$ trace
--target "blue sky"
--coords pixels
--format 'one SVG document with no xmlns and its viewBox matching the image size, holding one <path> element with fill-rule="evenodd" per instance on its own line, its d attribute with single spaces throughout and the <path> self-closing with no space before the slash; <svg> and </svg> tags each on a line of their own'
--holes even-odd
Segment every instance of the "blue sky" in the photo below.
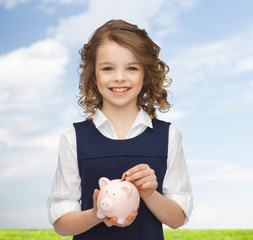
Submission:
<svg viewBox="0 0 253 240">
<path fill-rule="evenodd" d="M 49 228 L 46 212 L 46 200 L 50 191 L 57 160 L 57 147 L 60 134 L 72 127 L 73 122 L 82 120 L 81 111 L 77 104 L 79 50 L 95 29 L 110 19 L 120 18 L 146 29 L 151 37 L 162 48 L 160 56 L 170 67 L 169 77 L 174 80 L 170 89 L 173 95 L 168 98 L 174 105 L 169 113 L 159 117 L 171 122 L 183 132 L 183 143 L 191 179 L 195 201 L 195 205 L 190 222 L 183 228 L 252 228 L 253 216 L 253 162 L 252 142 L 253 128 L 253 17 L 252 13 L 253 3 L 249 0 L 238 1 L 232 0 L 215 1 L 197 0 L 131 0 L 125 1 L 109 0 L 105 1 L 99 0 L 43 0 L 39 1 L 25 0 L 0 0 L 0 171 L 0 228 Z"/>
</svg>

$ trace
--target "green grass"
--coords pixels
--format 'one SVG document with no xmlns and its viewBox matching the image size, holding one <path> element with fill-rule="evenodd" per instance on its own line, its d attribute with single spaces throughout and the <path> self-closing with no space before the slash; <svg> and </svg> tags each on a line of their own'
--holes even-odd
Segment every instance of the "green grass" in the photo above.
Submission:
<svg viewBox="0 0 253 240">
<path fill-rule="evenodd" d="M 69 240 L 73 238 L 71 237 L 62 237 L 58 235 L 52 230 L 0 230 L 0 240 Z"/>
<path fill-rule="evenodd" d="M 253 230 L 164 230 L 164 235 L 166 240 L 168 239 L 179 240 L 253 240 Z"/>
<path fill-rule="evenodd" d="M 253 240 L 253 230 L 164 230 L 165 240 L 173 239 L 174 240 Z M 0 240 L 71 240 L 73 237 L 62 237 L 58 235 L 52 230 L 0 230 Z"/>
</svg>

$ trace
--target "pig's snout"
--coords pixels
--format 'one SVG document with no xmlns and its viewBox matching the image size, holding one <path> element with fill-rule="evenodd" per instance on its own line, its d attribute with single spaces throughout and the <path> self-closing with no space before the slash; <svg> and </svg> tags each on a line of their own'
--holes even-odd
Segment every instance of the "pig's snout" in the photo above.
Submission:
<svg viewBox="0 0 253 240">
<path fill-rule="evenodd" d="M 100 206 L 102 210 L 107 212 L 112 210 L 113 208 L 113 201 L 111 199 L 106 198 L 102 199 L 102 201 L 100 202 Z"/>
</svg>

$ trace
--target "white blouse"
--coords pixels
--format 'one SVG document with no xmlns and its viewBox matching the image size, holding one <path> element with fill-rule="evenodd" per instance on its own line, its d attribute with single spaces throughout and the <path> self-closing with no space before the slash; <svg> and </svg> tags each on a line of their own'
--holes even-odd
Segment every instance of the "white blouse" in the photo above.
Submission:
<svg viewBox="0 0 253 240">
<path fill-rule="evenodd" d="M 77 156 L 75 128 L 73 128 L 60 136 L 58 155 L 58 163 L 51 192 L 47 202 L 49 222 L 52 224 L 59 218 L 65 214 L 72 211 L 81 211 L 80 201 L 81 197 L 81 180 L 79 174 Z M 193 199 L 191 185 L 189 179 L 188 171 L 184 156 L 182 145 L 182 135 L 180 131 L 172 125 L 169 127 L 169 140 L 167 164 L 167 169 L 163 184 L 163 194 L 164 196 L 173 200 L 182 208 L 186 215 L 186 219 L 185 223 L 188 221 L 193 207 Z M 142 133 L 148 127 L 153 128 L 150 116 L 141 108 L 133 124 L 126 137 L 126 139 L 135 137 Z M 118 139 L 117 135 L 111 123 L 100 110 L 97 110 L 93 118 L 93 122 L 97 129 L 105 136 L 112 139 Z"/>
</svg>

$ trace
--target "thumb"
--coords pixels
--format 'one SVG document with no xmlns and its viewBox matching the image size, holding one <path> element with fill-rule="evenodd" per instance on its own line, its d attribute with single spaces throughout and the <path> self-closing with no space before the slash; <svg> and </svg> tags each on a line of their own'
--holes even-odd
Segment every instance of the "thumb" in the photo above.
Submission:
<svg viewBox="0 0 253 240">
<path fill-rule="evenodd" d="M 97 200 L 98 196 L 100 191 L 97 189 L 95 189 L 93 195 L 93 200 Z"/>
<path fill-rule="evenodd" d="M 96 213 L 97 211 L 97 202 L 98 196 L 100 191 L 97 189 L 95 189 L 93 195 L 93 207 L 95 211 Z"/>
</svg>

